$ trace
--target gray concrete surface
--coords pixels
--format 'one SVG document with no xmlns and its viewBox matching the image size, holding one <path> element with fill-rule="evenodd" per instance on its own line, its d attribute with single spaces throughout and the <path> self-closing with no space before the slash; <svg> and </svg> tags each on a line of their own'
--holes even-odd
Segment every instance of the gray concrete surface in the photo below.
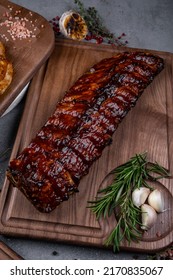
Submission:
<svg viewBox="0 0 173 280">
<path fill-rule="evenodd" d="M 120 0 L 83 0 L 82 2 L 87 6 L 95 6 L 109 30 L 119 36 L 123 32 L 127 34 L 126 38 L 129 42 L 128 46 L 137 48 L 152 49 L 171 52 L 173 51 L 173 0 Z M 91 259 L 122 259 L 144 259 L 148 258 L 147 254 L 134 253 L 126 252 L 122 252 L 115 254 L 110 250 L 58 243 L 59 242 L 51 242 L 36 240 L 29 240 L 22 238 L 0 236 L 1 241 L 2 240 L 25 259 Z M 55 16 L 60 15 L 65 11 L 75 7 L 73 0 L 29 0 L 13 0 L 13 2 L 28 8 L 40 14 L 49 20 Z M 23 109 L 25 98 L 19 105 L 8 114 L 0 119 L 0 154 L 6 150 L 6 149 L 12 149 L 17 129 Z M 9 160 L 10 150 L 4 156 L 0 158 L 0 186 L 2 186 L 8 161 Z"/>
</svg>

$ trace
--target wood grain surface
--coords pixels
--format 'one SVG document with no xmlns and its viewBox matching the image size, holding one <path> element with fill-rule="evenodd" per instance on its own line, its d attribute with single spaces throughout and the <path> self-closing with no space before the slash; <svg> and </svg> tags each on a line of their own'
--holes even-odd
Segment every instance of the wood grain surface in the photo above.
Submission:
<svg viewBox="0 0 173 280">
<path fill-rule="evenodd" d="M 47 20 L 46 20 L 41 16 L 31 11 L 20 6 L 5 0 L 0 0 L 0 24 L 8 20 L 7 14 L 10 14 L 13 22 L 16 22 L 16 15 L 22 22 L 22 18 L 28 19 L 28 30 L 33 32 L 33 35 L 37 37 L 22 39 L 16 38 L 13 40 L 8 31 L 10 27 L 0 26 L 0 41 L 2 41 L 6 49 L 6 53 L 7 59 L 11 61 L 13 65 L 14 71 L 12 83 L 3 95 L 0 95 L 0 117 L 17 97 L 26 84 L 29 82 L 36 72 L 40 67 L 47 59 L 50 55 L 54 47 L 54 33 Z M 25 19 L 25 24 L 27 22 Z"/>
<path fill-rule="evenodd" d="M 137 153 L 148 152 L 149 160 L 156 161 L 166 167 L 173 175 L 173 83 L 173 55 L 169 53 L 152 51 L 154 53 L 163 57 L 165 64 L 165 68 L 146 90 L 138 101 L 136 106 L 131 110 L 115 132 L 112 145 L 106 147 L 100 159 L 93 164 L 88 175 L 83 178 L 79 186 L 79 192 L 72 196 L 68 201 L 64 202 L 55 210 L 49 214 L 43 214 L 38 212 L 17 189 L 12 187 L 6 179 L 1 193 L 0 210 L 0 232 L 10 235 L 19 236 L 24 236 L 30 238 L 48 239 L 77 244 L 84 244 L 90 246 L 104 246 L 104 242 L 106 238 L 116 224 L 116 220 L 113 214 L 109 219 L 96 221 L 95 216 L 88 207 L 88 201 L 94 199 L 99 188 L 106 186 L 111 178 L 108 175 L 112 169 L 128 160 L 132 156 Z M 78 43 L 67 40 L 59 40 L 50 58 L 47 62 L 34 77 L 30 85 L 25 108 L 18 132 L 11 158 L 15 157 L 30 141 L 37 131 L 45 122 L 54 110 L 57 102 L 63 96 L 65 92 L 77 79 L 81 75 L 95 63 L 120 51 L 131 51 L 135 49 L 127 48 L 118 48 L 110 46 L 92 44 L 88 43 Z M 128 244 L 125 240 L 122 244 L 121 249 L 147 252 L 159 250 L 169 245 L 173 240 L 173 196 L 172 180 L 165 179 L 155 186 L 164 192 L 165 205 L 169 210 L 159 215 L 157 223 L 152 229 L 145 234 L 140 242 Z"/>
<path fill-rule="evenodd" d="M 1 241 L 0 242 L 0 260 L 22 260 L 22 257 L 20 256 L 5 244 Z"/>
</svg>

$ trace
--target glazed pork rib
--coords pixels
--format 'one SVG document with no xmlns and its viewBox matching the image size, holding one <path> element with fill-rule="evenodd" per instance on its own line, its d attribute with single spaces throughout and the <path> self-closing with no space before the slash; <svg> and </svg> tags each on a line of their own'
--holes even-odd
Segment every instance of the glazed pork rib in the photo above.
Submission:
<svg viewBox="0 0 173 280">
<path fill-rule="evenodd" d="M 135 105 L 137 100 L 146 87 L 150 84 L 156 75 L 164 68 L 163 59 L 150 53 L 136 52 L 124 52 L 110 58 L 104 59 L 95 65 L 81 77 L 77 81 L 65 94 L 63 99 L 57 103 L 55 111 L 28 146 L 21 153 L 17 158 L 11 160 L 7 173 L 8 178 L 14 186 L 21 190 L 34 206 L 41 212 L 50 212 L 63 201 L 68 199 L 70 195 L 78 190 L 78 186 L 81 178 L 88 173 L 91 165 L 94 161 L 100 157 L 105 146 L 111 143 L 112 136 L 119 124 L 131 108 Z"/>
</svg>

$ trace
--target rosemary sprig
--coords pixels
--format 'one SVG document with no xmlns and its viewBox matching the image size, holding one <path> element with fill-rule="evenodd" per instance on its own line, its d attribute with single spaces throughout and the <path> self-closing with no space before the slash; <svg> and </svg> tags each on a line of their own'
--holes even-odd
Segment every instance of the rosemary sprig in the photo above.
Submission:
<svg viewBox="0 0 173 280">
<path fill-rule="evenodd" d="M 118 251 L 122 240 L 126 238 L 130 244 L 131 241 L 138 241 L 142 234 L 139 228 L 141 224 L 140 217 L 141 210 L 133 204 L 131 196 L 133 190 L 142 186 L 152 189 L 148 182 L 155 181 L 161 178 L 166 178 L 170 176 L 167 170 L 156 162 L 154 163 L 147 161 L 147 153 L 137 154 L 128 161 L 114 169 L 112 172 L 114 175 L 113 183 L 98 192 L 98 195 L 94 201 L 89 201 L 90 207 L 95 214 L 97 219 L 111 215 L 114 210 L 118 220 L 116 226 L 106 240 L 105 245 L 109 246 L 113 246 L 113 251 Z"/>
</svg>

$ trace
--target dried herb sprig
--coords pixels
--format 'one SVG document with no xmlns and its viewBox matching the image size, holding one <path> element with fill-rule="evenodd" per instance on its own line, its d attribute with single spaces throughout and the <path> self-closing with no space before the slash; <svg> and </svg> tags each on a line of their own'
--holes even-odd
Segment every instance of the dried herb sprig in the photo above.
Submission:
<svg viewBox="0 0 173 280">
<path fill-rule="evenodd" d="M 167 170 L 156 162 L 154 163 L 147 161 L 147 153 L 137 154 L 128 161 L 114 169 L 112 172 L 114 175 L 114 180 L 110 185 L 103 189 L 98 192 L 98 195 L 94 201 L 89 201 L 90 205 L 89 207 L 96 215 L 97 220 L 102 217 L 106 218 L 107 214 L 109 217 L 112 213 L 114 211 L 117 217 L 117 224 L 116 226 L 106 240 L 105 245 L 109 246 L 113 246 L 113 251 L 118 251 L 122 240 L 125 238 L 129 243 L 132 241 L 138 241 L 142 234 L 139 228 L 141 224 L 140 218 L 141 210 L 133 204 L 132 200 L 131 195 L 135 188 L 139 188 L 143 186 L 150 188 L 149 182 L 156 181 L 161 178 L 166 178 L 171 177 Z"/>
<path fill-rule="evenodd" d="M 126 41 L 124 43 L 121 39 L 125 36 L 125 33 L 122 33 L 121 36 L 116 37 L 113 33 L 110 33 L 108 29 L 104 26 L 103 21 L 95 8 L 96 7 L 91 7 L 85 8 L 83 4 L 80 0 L 74 0 L 74 2 L 78 7 L 78 11 L 80 14 L 84 19 L 87 25 L 89 32 L 90 33 L 86 36 L 86 40 L 96 39 L 97 43 L 102 43 L 103 41 L 106 43 L 118 45 L 125 45 L 129 42 Z"/>
<path fill-rule="evenodd" d="M 94 40 L 99 44 L 104 43 L 102 42 L 118 46 L 123 46 L 129 43 L 128 42 L 128 41 L 124 39 L 126 35 L 124 32 L 119 36 L 116 36 L 112 33 L 104 26 L 103 21 L 98 13 L 98 12 L 95 7 L 91 7 L 85 8 L 83 4 L 80 0 L 74 0 L 74 2 L 77 6 L 76 11 L 83 17 L 86 22 L 89 31 L 85 38 L 86 41 Z M 49 21 L 56 36 L 59 36 L 63 34 L 61 34 L 59 24 L 60 16 L 57 15 L 56 17 Z"/>
</svg>

